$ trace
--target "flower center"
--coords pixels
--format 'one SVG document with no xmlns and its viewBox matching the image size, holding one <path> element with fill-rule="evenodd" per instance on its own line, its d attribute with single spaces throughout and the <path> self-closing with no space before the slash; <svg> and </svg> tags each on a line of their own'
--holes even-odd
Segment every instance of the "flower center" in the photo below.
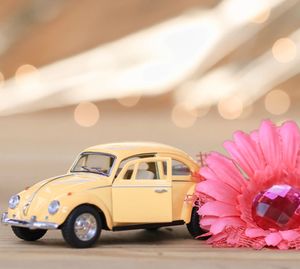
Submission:
<svg viewBox="0 0 300 269">
<path fill-rule="evenodd" d="M 260 228 L 266 229 L 273 228 L 281 230 L 286 230 L 298 228 L 300 225 L 300 190 L 289 185 L 274 185 L 268 189 L 257 194 L 254 199 L 252 205 L 252 215 L 253 219 Z"/>
</svg>

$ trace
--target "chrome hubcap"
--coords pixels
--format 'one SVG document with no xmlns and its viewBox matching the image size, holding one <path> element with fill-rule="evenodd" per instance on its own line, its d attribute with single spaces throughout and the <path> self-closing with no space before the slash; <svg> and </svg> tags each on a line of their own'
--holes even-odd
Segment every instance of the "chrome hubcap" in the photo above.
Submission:
<svg viewBox="0 0 300 269">
<path fill-rule="evenodd" d="M 91 214 L 90 213 L 86 213 L 79 215 L 76 219 L 74 225 L 74 229 L 76 237 L 82 241 L 88 241 L 92 239 L 95 236 L 97 232 L 97 223 L 96 218 Z"/>
</svg>

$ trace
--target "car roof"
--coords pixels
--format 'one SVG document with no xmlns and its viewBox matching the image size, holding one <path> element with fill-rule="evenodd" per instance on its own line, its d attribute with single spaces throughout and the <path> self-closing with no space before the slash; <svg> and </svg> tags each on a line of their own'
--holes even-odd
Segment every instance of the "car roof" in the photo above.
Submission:
<svg viewBox="0 0 300 269">
<path fill-rule="evenodd" d="M 151 142 L 122 142 L 120 143 L 113 143 L 97 145 L 88 148 L 83 152 L 101 152 L 111 154 L 123 159 L 129 157 L 133 155 L 148 153 L 170 153 L 178 155 L 182 155 L 189 159 L 192 159 L 188 154 L 181 150 L 174 147 L 163 144 Z"/>
</svg>

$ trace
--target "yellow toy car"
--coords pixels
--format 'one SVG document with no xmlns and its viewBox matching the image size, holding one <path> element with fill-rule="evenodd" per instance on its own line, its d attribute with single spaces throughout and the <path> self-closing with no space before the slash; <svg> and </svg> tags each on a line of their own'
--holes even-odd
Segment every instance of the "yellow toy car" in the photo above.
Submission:
<svg viewBox="0 0 300 269">
<path fill-rule="evenodd" d="M 196 183 L 194 176 L 199 169 L 198 164 L 183 151 L 169 146 L 153 143 L 116 143 L 95 146 L 87 149 L 80 154 L 66 175 L 44 180 L 10 198 L 8 211 L 2 215 L 2 223 L 10 225 L 16 236 L 27 241 L 34 241 L 40 239 L 50 229 L 61 229 L 65 241 L 73 247 L 82 248 L 91 247 L 98 239 L 102 229 L 116 231 L 142 228 L 152 230 L 165 226 L 187 224 L 188 229 L 192 236 L 197 237 L 205 232 L 199 228 L 199 216 L 192 200 Z"/>
</svg>

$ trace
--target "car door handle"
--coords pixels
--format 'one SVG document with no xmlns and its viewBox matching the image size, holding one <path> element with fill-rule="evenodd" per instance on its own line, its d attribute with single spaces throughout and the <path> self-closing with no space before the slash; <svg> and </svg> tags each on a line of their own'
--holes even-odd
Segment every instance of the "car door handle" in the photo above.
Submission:
<svg viewBox="0 0 300 269">
<path fill-rule="evenodd" d="M 155 192 L 158 193 L 164 193 L 168 191 L 167 189 L 155 189 Z"/>
</svg>

